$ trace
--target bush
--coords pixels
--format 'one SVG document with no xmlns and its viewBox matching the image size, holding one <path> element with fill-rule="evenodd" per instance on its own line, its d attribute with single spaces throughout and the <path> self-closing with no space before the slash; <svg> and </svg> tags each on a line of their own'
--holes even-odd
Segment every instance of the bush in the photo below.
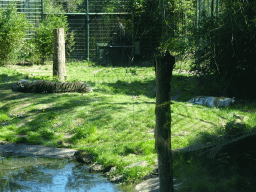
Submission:
<svg viewBox="0 0 256 192">
<path fill-rule="evenodd" d="M 34 63 L 38 63 L 39 61 L 39 53 L 36 47 L 34 39 L 27 39 L 24 43 L 24 44 L 21 50 L 19 51 L 18 60 L 21 64 L 28 65 L 30 65 Z"/>
<path fill-rule="evenodd" d="M 0 61 L 0 65 L 3 65 L 8 63 L 14 59 L 17 58 L 18 54 L 24 43 L 24 38 L 26 35 L 26 30 L 30 24 L 26 18 L 25 14 L 18 13 L 14 4 L 10 4 L 7 8 L 8 9 L 1 9 L 0 12 Z"/>
<path fill-rule="evenodd" d="M 39 28 L 36 29 L 35 43 L 36 43 L 41 59 L 41 64 L 44 64 L 46 57 L 52 57 L 54 52 L 53 42 L 54 38 L 53 29 L 60 28 L 64 28 L 65 31 L 67 31 L 68 27 L 67 17 L 63 15 L 57 15 L 51 14 L 53 15 L 47 15 L 44 19 L 40 24 Z"/>
</svg>

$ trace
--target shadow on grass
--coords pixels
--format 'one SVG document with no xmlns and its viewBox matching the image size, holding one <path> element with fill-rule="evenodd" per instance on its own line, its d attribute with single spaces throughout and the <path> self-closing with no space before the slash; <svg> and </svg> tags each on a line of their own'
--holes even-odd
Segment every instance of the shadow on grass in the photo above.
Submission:
<svg viewBox="0 0 256 192">
<path fill-rule="evenodd" d="M 135 95 L 143 95 L 150 98 L 155 98 L 156 96 L 156 82 L 155 78 L 152 80 L 136 80 L 129 83 L 128 82 L 119 80 L 115 83 L 103 83 L 108 86 L 112 92 L 116 94 Z M 191 76 L 182 76 L 174 74 L 172 75 L 171 88 L 171 96 L 177 96 L 178 94 L 178 100 L 181 101 L 187 101 L 193 97 L 196 96 L 201 95 L 202 89 L 198 89 L 197 86 L 197 77 Z M 103 91 L 101 90 L 99 89 L 99 91 Z"/>
<path fill-rule="evenodd" d="M 156 94 L 155 89 L 155 80 L 140 82 L 142 81 L 134 81 L 130 83 L 128 83 L 124 81 L 119 80 L 115 83 L 108 83 L 104 84 L 107 85 L 114 94 L 121 94 L 134 96 L 135 95 L 142 95 L 146 96 L 150 98 L 155 98 Z"/>
<path fill-rule="evenodd" d="M 200 191 L 205 192 L 213 192 L 218 191 L 223 192 L 227 191 L 236 192 L 244 191 L 251 192 L 255 191 L 256 184 L 255 180 L 256 170 L 255 162 L 256 156 L 256 152 L 251 141 L 247 142 L 247 138 L 234 143 L 235 139 L 242 138 L 242 135 L 229 137 L 223 136 L 220 138 L 215 134 L 201 132 L 195 139 L 191 141 L 192 146 L 188 147 L 192 149 L 193 143 L 203 143 L 212 142 L 215 140 L 221 140 L 222 148 L 217 143 L 215 146 L 205 145 L 206 149 L 196 149 L 195 144 L 192 151 L 185 151 L 177 154 L 174 160 L 174 175 L 178 177 L 181 182 L 183 183 L 179 191 L 187 191 L 196 192 Z M 255 140 L 256 126 L 247 133 L 250 140 Z M 215 149 L 217 151 L 215 158 L 210 155 Z M 224 146 L 227 143 L 229 147 Z"/>
<path fill-rule="evenodd" d="M 225 124 L 221 125 L 216 124 L 213 132 L 202 131 L 189 140 L 188 148 L 184 149 L 180 149 L 181 153 L 177 153 L 174 159 L 174 175 L 178 177 L 183 183 L 179 191 L 187 191 L 196 192 L 200 191 L 205 192 L 213 192 L 218 191 L 222 192 L 229 191 L 235 192 L 246 191 L 251 192 L 255 191 L 256 184 L 255 179 L 256 172 L 255 159 L 256 159 L 255 142 L 252 138 L 250 142 L 232 146 L 233 141 L 246 135 L 256 136 L 256 124 L 252 122 L 254 118 L 253 114 L 248 113 L 255 113 L 256 106 L 254 101 L 238 101 L 234 104 L 226 108 L 218 108 L 221 110 L 211 110 L 210 112 L 217 116 L 225 122 Z M 233 125 L 234 120 L 238 117 L 242 119 L 242 123 L 230 129 L 229 125 Z M 227 143 L 233 147 L 232 150 L 222 150 L 219 154 L 218 150 L 224 149 L 220 145 L 225 146 Z M 212 149 L 217 151 L 217 155 L 214 159 L 208 156 Z M 188 115 L 184 117 L 188 119 L 194 120 L 194 117 Z M 243 121 L 243 116 L 249 116 L 248 120 Z M 204 120 L 202 122 L 210 123 Z M 223 151 L 227 151 L 227 153 L 223 153 Z M 233 116 L 233 113 L 238 116 Z M 178 114 L 181 116 L 185 114 Z M 196 119 L 201 121 L 203 119 Z"/>
</svg>

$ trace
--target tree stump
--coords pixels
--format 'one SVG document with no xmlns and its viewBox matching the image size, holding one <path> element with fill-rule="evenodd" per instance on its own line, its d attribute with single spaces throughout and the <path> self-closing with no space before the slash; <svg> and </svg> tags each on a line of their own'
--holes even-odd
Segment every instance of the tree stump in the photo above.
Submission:
<svg viewBox="0 0 256 192">
<path fill-rule="evenodd" d="M 54 37 L 54 48 L 53 65 L 53 76 L 57 76 L 59 81 L 65 81 L 66 74 L 65 63 L 65 43 L 64 32 L 64 28 L 53 29 Z"/>
</svg>

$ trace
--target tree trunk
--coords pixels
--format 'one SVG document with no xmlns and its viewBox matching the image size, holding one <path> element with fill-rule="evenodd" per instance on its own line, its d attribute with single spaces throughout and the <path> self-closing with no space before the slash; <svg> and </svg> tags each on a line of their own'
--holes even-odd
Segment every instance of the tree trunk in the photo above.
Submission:
<svg viewBox="0 0 256 192">
<path fill-rule="evenodd" d="M 173 185 L 172 162 L 171 147 L 171 124 L 170 101 L 170 84 L 172 75 L 172 71 L 175 63 L 175 57 L 171 56 L 169 52 L 166 52 L 163 58 L 155 57 L 156 67 L 156 84 L 157 88 L 155 113 L 156 117 L 155 138 L 155 145 L 158 156 L 158 165 L 160 185 L 160 192 L 174 192 Z"/>
<path fill-rule="evenodd" d="M 65 61 L 65 43 L 64 32 L 64 28 L 60 28 L 58 29 L 54 29 L 53 34 L 54 32 L 54 48 L 53 65 L 53 76 L 58 76 L 58 80 L 60 81 L 64 81 L 66 76 Z"/>
</svg>

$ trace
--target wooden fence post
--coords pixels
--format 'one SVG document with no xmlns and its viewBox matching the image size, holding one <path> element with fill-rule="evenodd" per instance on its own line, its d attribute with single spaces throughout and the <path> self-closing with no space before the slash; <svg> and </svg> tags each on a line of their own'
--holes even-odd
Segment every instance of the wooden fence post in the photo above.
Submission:
<svg viewBox="0 0 256 192">
<path fill-rule="evenodd" d="M 157 57 L 155 58 L 156 66 L 156 84 L 157 88 L 155 113 L 156 117 L 155 136 L 155 145 L 158 156 L 158 165 L 160 185 L 160 192 L 173 192 L 173 184 L 172 165 L 171 142 L 171 122 L 170 99 L 170 85 L 172 74 L 173 69 L 175 62 L 175 58 L 167 51 L 163 58 Z"/>
<path fill-rule="evenodd" d="M 58 76 L 58 80 L 61 81 L 65 81 L 66 76 L 65 61 L 65 43 L 64 32 L 64 28 L 53 29 L 54 37 L 54 48 L 53 65 L 53 76 Z"/>
</svg>

